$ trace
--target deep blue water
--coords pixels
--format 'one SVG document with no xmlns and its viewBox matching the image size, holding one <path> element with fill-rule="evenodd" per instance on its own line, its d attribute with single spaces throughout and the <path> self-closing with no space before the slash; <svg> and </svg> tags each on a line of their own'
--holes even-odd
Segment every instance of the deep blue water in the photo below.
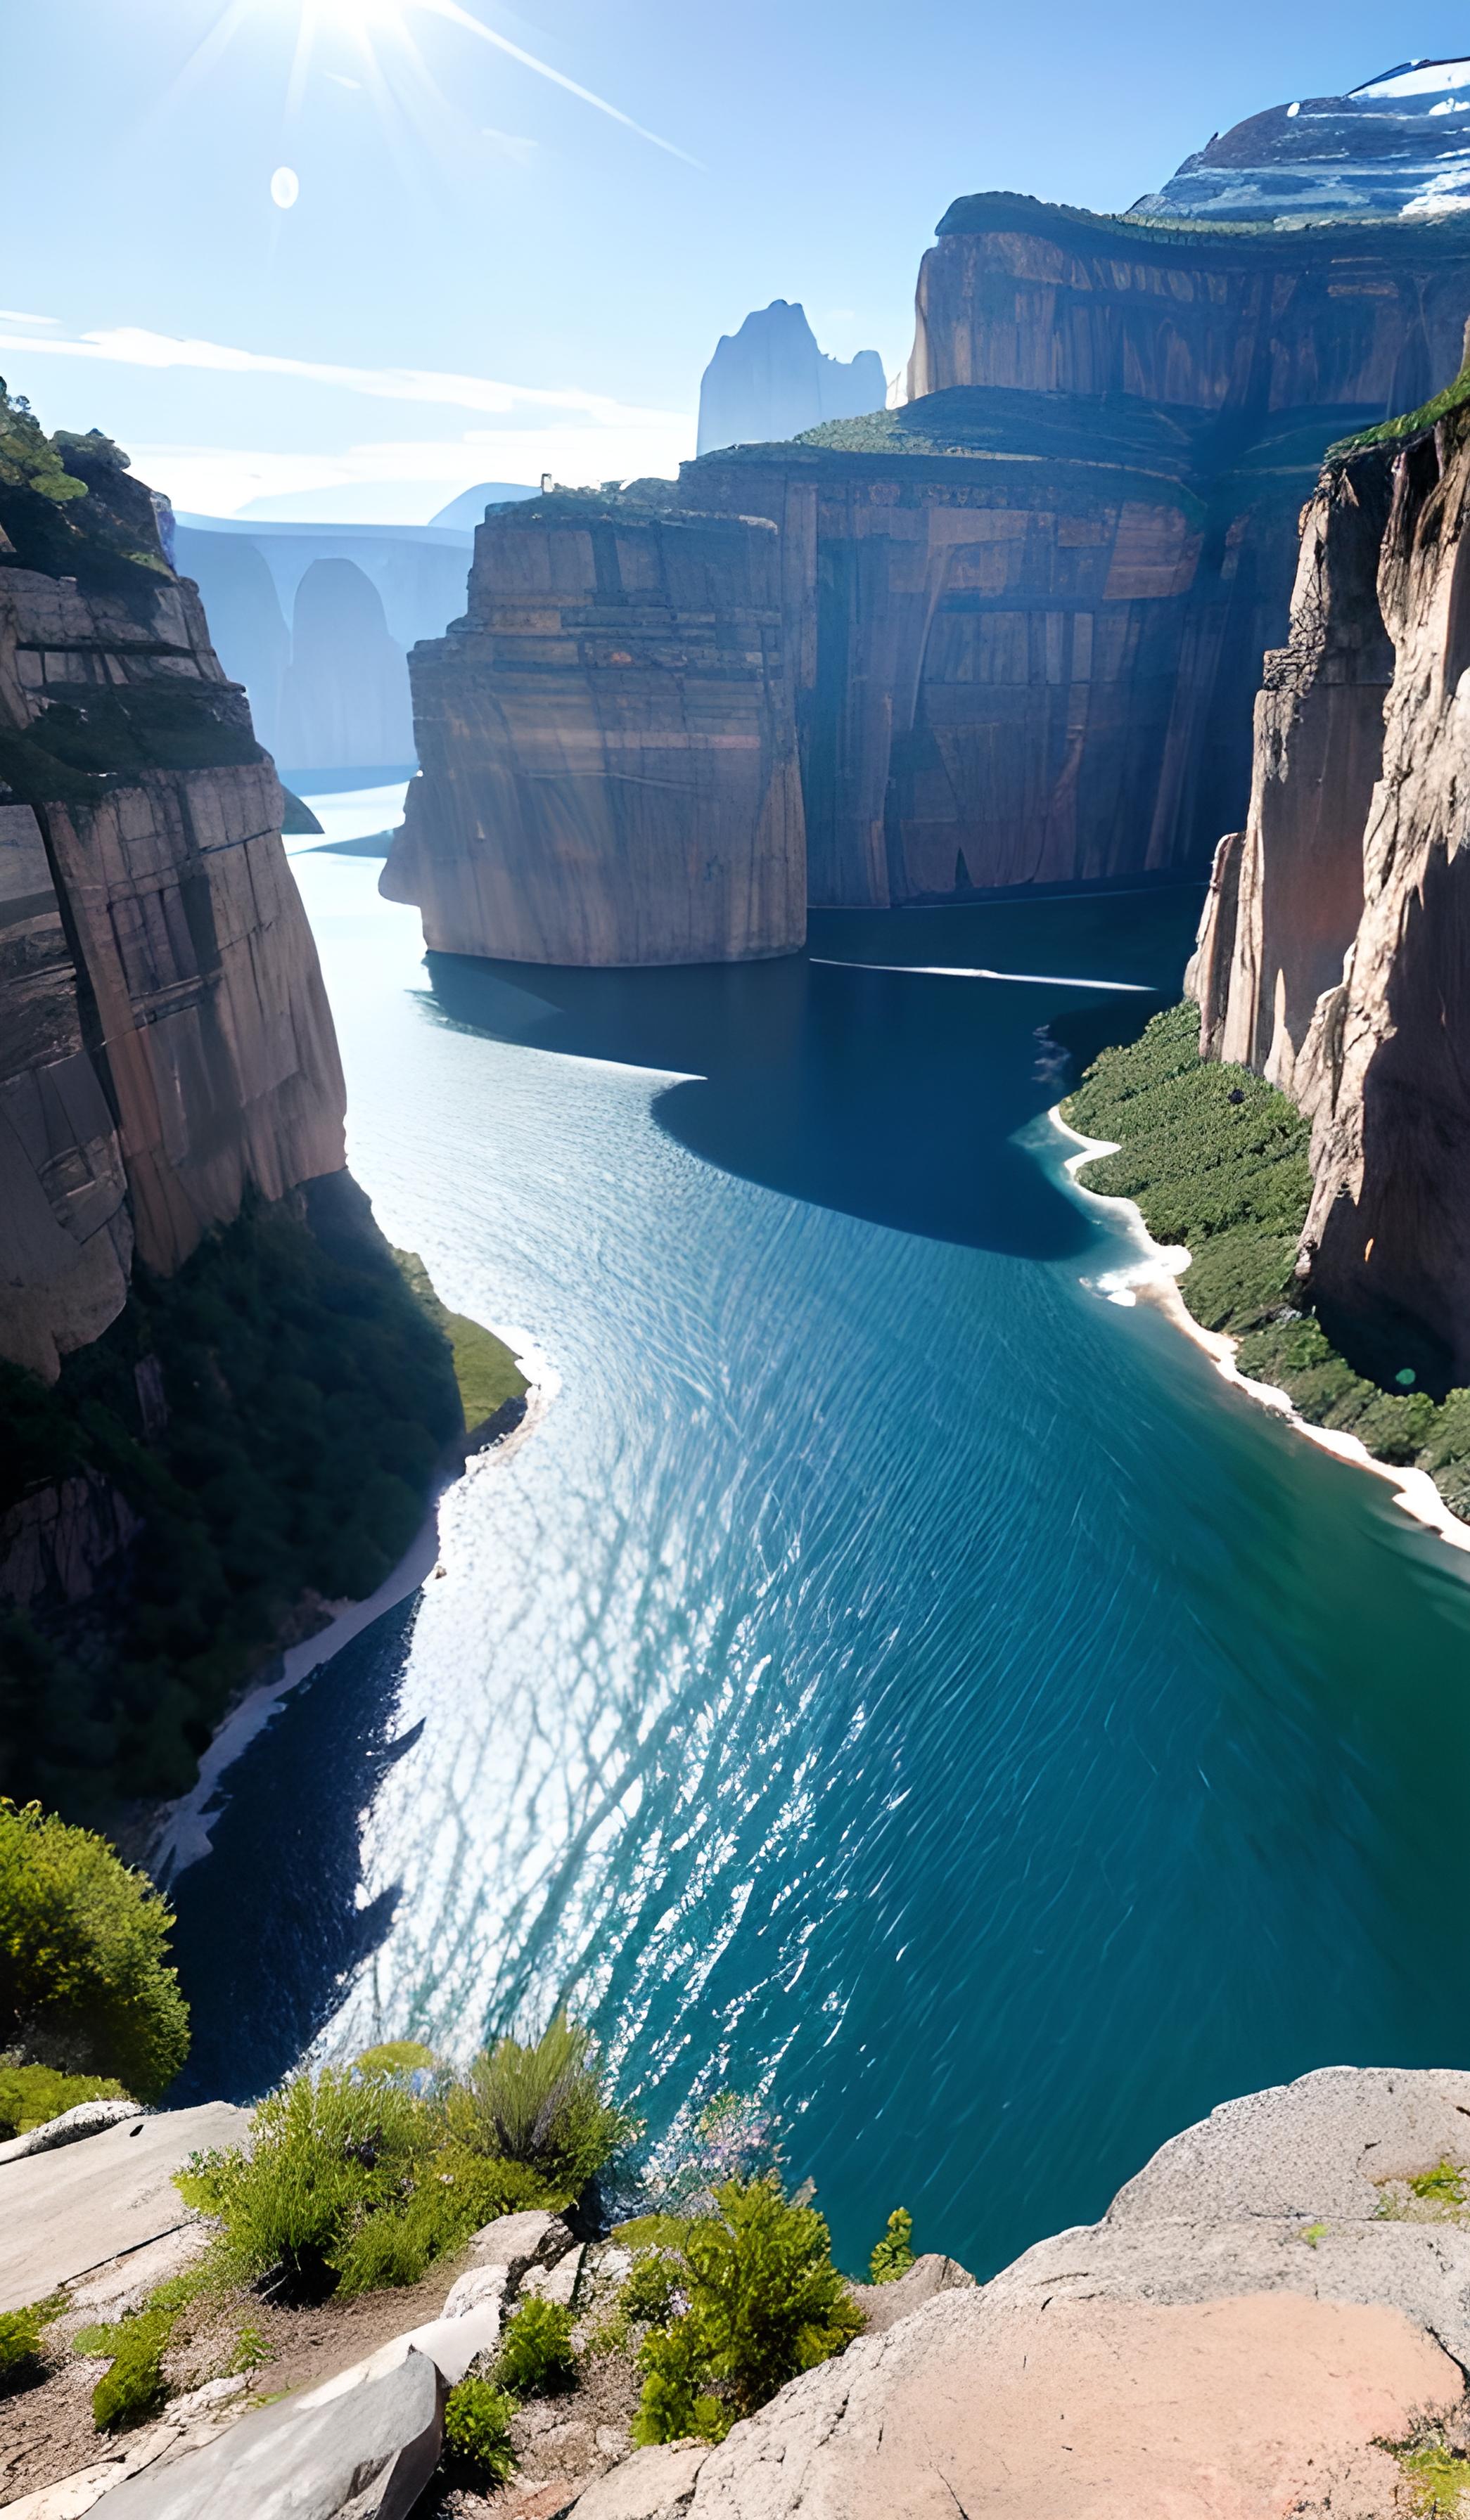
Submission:
<svg viewBox="0 0 1470 2520">
<path fill-rule="evenodd" d="M 915 2212 L 918 2239 L 988 2271 L 1043 2232 L 1091 2217 L 1163 2138 L 1230 2095 L 1327 2062 L 1470 2063 L 1468 1565 L 1401 1517 L 1386 1486 L 1328 1459 L 1239 1399 L 1154 1313 L 1107 1305 L 1089 1283 L 1126 1256 L 1118 1227 L 1068 1191 L 1044 1112 L 1059 1091 L 1048 1026 L 1083 1045 L 1134 1028 L 1153 1002 L 1070 988 L 836 969 L 806 960 L 723 971 L 574 975 L 421 958 L 415 915 L 378 902 L 372 861 L 298 856 L 348 1067 L 351 1159 L 392 1239 L 423 1251 L 446 1301 L 537 1341 L 560 1385 L 542 1425 L 511 1459 L 477 1465 L 442 1509 L 442 1574 L 300 1690 L 234 1772 L 213 1853 L 178 1885 L 199 2087 L 253 2092 L 319 2037 L 330 2050 L 411 2034 L 455 2049 L 568 1994 L 607 2042 L 653 2133 L 719 2084 L 770 2092 L 795 2174 L 814 2176 L 842 2259 L 857 2266 L 896 2202 Z M 1177 987 L 1196 897 L 1159 892 L 814 922 L 811 954 L 850 962 L 981 966 Z"/>
</svg>

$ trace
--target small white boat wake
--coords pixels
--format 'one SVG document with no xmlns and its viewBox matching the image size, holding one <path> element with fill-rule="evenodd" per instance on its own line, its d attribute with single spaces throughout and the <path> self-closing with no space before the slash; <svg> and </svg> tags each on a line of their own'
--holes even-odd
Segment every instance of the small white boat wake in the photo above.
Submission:
<svg viewBox="0 0 1470 2520">
<path fill-rule="evenodd" d="M 1108 992 L 1158 995 L 1160 991 L 1147 985 L 1108 979 L 1084 978 L 1062 975 L 1020 973 L 974 967 L 945 967 L 857 963 L 832 958 L 808 957 L 814 967 L 877 972 L 901 972 L 923 976 L 948 976 L 1037 985 L 1075 987 Z"/>
</svg>

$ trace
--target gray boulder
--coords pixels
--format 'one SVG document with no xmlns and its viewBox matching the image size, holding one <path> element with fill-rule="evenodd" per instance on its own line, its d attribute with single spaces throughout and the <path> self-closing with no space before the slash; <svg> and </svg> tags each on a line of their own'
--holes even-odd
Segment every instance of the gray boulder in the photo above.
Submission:
<svg viewBox="0 0 1470 2520">
<path fill-rule="evenodd" d="M 710 2452 L 707 2443 L 683 2443 L 641 2449 L 591 2486 L 574 2504 L 572 2520 L 679 2520 L 688 2512 L 700 2472 Z"/>
<path fill-rule="evenodd" d="M 469 2244 L 469 2253 L 476 2266 L 505 2268 L 507 2292 L 515 2289 L 531 2266 L 552 2267 L 573 2245 L 572 2231 L 561 2216 L 543 2211 L 528 2211 L 498 2218 L 476 2233 Z"/>
<path fill-rule="evenodd" d="M 143 2116 L 141 2104 L 129 2098 L 88 2100 L 0 2144 L 0 2165 L 31 2157 L 106 2131 L 109 2127 Z"/>
<path fill-rule="evenodd" d="M 287 2401 L 245 2418 L 207 2447 L 128 2480 L 107 2497 L 107 2520 L 405 2520 L 437 2465 L 442 2434 L 441 2381 L 431 2360 L 413 2353 L 393 2370 L 338 2396 Z"/>
<path fill-rule="evenodd" d="M 249 2123 L 248 2112 L 221 2102 L 194 2108 L 133 2117 L 76 2143 L 9 2163 L 0 2174 L 0 2314 L 43 2297 L 96 2268 L 179 2228 L 190 2218 L 171 2178 L 193 2152 L 239 2141 Z"/>
<path fill-rule="evenodd" d="M 865 2333 L 881 2335 L 942 2291 L 974 2286 L 976 2279 L 966 2269 L 944 2255 L 928 2254 L 919 2257 L 903 2275 L 884 2284 L 852 2284 L 849 2290 L 864 2318 Z"/>
</svg>

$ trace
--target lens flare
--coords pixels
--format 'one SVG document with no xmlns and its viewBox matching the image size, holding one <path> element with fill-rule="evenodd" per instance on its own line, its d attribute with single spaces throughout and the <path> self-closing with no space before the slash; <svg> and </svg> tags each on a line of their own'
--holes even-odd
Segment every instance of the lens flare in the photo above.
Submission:
<svg viewBox="0 0 1470 2520">
<path fill-rule="evenodd" d="M 276 169 L 271 178 L 270 185 L 271 199 L 279 209 L 288 210 L 295 206 L 299 195 L 299 180 L 295 170 L 286 165 Z"/>
</svg>

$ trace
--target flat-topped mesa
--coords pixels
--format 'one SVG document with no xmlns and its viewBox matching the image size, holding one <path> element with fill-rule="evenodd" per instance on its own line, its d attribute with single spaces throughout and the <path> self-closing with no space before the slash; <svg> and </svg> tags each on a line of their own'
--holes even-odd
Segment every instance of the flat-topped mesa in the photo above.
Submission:
<svg viewBox="0 0 1470 2520">
<path fill-rule="evenodd" d="M 1266 686 L 1258 704 L 1256 772 L 1248 832 L 1222 843 L 1190 983 L 1203 1008 L 1203 1050 L 1256 1065 L 1282 1085 L 1311 1118 L 1313 1192 L 1298 1264 L 1313 1299 L 1371 1343 L 1391 1333 L 1414 1360 L 1420 1382 L 1470 1380 L 1470 377 L 1463 376 L 1437 418 L 1329 463 L 1306 521 L 1289 648 L 1267 659 Z"/>
<path fill-rule="evenodd" d="M 780 545 L 775 526 L 756 517 L 666 516 L 574 494 L 557 494 L 493 513 L 478 529 L 467 617 L 410 656 L 421 769 L 381 882 L 387 897 L 419 904 L 428 947 L 526 963 L 613 967 L 735 961 L 797 952 L 805 938 L 805 843 L 793 702 L 783 661 Z"/>
<path fill-rule="evenodd" d="M 1263 420 L 1269 414 L 1327 406 L 1363 406 L 1381 416 L 1418 405 L 1454 374 L 1470 286 L 1470 217 L 1453 202 L 1451 216 L 1286 227 L 1220 225 L 1166 207 L 1172 224 L 1066 208 L 1012 194 L 981 194 L 953 202 L 921 265 L 907 391 L 914 398 L 955 386 L 1002 386 L 1030 391 L 1121 396 Z"/>
</svg>

